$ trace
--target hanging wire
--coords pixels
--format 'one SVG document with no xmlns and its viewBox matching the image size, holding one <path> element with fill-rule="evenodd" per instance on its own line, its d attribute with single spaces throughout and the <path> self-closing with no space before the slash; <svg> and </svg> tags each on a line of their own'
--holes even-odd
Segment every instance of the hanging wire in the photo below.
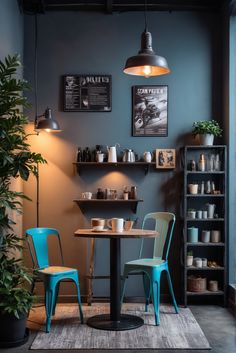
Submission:
<svg viewBox="0 0 236 353">
<path fill-rule="evenodd" d="M 35 38 L 34 65 L 34 83 L 35 89 L 34 88 L 35 97 L 35 121 L 37 121 L 38 113 L 38 71 L 37 73 L 38 65 L 38 28 L 37 13 L 35 13 Z M 39 227 L 39 186 L 40 188 L 39 181 L 39 165 L 37 162 L 37 167 L 36 186 L 36 226 Z"/>
<path fill-rule="evenodd" d="M 144 10 L 145 24 L 145 32 L 149 31 L 148 30 L 147 25 L 147 0 L 145 0 L 144 6 Z"/>
<path fill-rule="evenodd" d="M 35 90 L 34 88 L 35 94 L 35 119 L 37 119 L 38 113 L 38 98 L 37 94 L 38 84 L 38 72 L 37 74 L 38 59 L 37 55 L 38 49 L 38 28 L 37 13 L 35 13 L 35 40 L 34 57 L 34 82 Z"/>
</svg>

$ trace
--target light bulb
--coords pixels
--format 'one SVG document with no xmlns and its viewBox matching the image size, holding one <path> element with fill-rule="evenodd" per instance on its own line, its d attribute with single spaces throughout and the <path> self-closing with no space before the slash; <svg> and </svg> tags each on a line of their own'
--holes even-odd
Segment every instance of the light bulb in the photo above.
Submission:
<svg viewBox="0 0 236 353">
<path fill-rule="evenodd" d="M 143 71 L 146 78 L 148 78 L 152 72 L 152 67 L 150 66 L 144 66 L 144 67 Z"/>
<path fill-rule="evenodd" d="M 51 133 L 51 129 L 45 129 L 45 131 L 49 133 L 50 131 Z"/>
</svg>

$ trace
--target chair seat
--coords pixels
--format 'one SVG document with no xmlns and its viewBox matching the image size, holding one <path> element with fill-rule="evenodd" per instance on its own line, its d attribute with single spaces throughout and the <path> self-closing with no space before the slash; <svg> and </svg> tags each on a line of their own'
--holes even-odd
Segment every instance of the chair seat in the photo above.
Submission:
<svg viewBox="0 0 236 353">
<path fill-rule="evenodd" d="M 55 275 L 66 274 L 73 273 L 78 270 L 75 270 L 77 269 L 61 266 L 49 266 L 49 267 L 42 269 L 37 270 L 37 272 L 42 274 L 49 275 Z"/>
<path fill-rule="evenodd" d="M 145 258 L 143 259 L 139 259 L 127 262 L 125 265 L 125 266 L 128 265 L 140 267 L 140 266 L 151 267 L 156 267 L 161 265 L 165 263 L 166 261 L 160 258 Z"/>
</svg>

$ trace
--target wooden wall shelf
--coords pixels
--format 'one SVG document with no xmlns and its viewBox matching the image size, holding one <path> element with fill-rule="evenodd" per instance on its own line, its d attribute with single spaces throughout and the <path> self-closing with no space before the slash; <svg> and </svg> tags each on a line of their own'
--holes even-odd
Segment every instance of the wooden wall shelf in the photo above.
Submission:
<svg viewBox="0 0 236 353">
<path fill-rule="evenodd" d="M 137 212 L 137 204 L 144 201 L 141 199 L 131 199 L 127 200 L 119 199 L 115 200 L 111 199 L 75 199 L 72 201 L 76 202 L 81 209 L 82 211 L 84 208 L 84 206 L 95 207 L 99 205 L 105 205 L 120 206 L 124 207 L 125 206 L 130 207 L 134 214 L 135 213 Z"/>
<path fill-rule="evenodd" d="M 73 164 L 76 166 L 79 176 L 83 168 L 87 168 L 91 167 L 96 168 L 121 168 L 126 167 L 130 168 L 135 167 L 140 167 L 144 169 L 145 175 L 149 172 L 150 166 L 156 166 L 156 162 L 147 163 L 145 162 L 135 162 L 129 163 L 131 162 L 115 162 L 117 163 L 104 162 L 100 163 L 96 162 L 74 162 Z"/>
</svg>

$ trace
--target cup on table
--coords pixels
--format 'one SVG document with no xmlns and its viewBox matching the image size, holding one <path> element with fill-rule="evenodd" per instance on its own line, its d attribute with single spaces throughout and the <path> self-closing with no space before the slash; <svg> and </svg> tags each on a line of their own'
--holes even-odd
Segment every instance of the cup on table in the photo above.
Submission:
<svg viewBox="0 0 236 353">
<path fill-rule="evenodd" d="M 99 218 L 92 218 L 91 221 L 91 226 L 93 231 L 100 231 L 104 230 L 105 223 L 105 219 Z"/>
<path fill-rule="evenodd" d="M 111 228 L 113 232 L 119 232 L 119 233 L 123 232 L 124 226 L 124 219 L 122 218 L 114 218 L 107 220 L 107 224 L 109 228 Z"/>
<path fill-rule="evenodd" d="M 92 192 L 83 192 L 82 194 L 82 198 L 85 199 L 91 199 L 92 197 Z"/>
<path fill-rule="evenodd" d="M 135 221 L 126 220 L 124 223 L 124 230 L 126 231 L 130 231 L 132 229 L 134 222 Z"/>
</svg>

